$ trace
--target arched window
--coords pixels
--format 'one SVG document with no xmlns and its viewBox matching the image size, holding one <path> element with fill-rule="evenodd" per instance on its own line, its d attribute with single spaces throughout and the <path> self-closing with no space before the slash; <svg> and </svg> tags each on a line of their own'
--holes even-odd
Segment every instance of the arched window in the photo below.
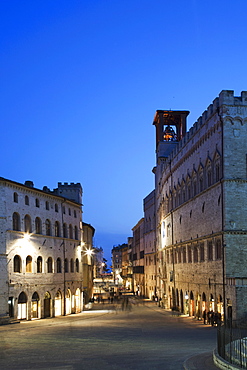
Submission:
<svg viewBox="0 0 247 370">
<path fill-rule="evenodd" d="M 55 236 L 58 237 L 60 236 L 60 225 L 58 221 L 55 221 Z"/>
<path fill-rule="evenodd" d="M 35 226 L 36 234 L 42 234 L 42 226 L 41 219 L 38 217 L 36 217 L 35 222 Z"/>
<path fill-rule="evenodd" d="M 26 257 L 26 273 L 31 273 L 32 271 L 32 258 L 30 255 Z"/>
<path fill-rule="evenodd" d="M 63 225 L 63 237 L 66 238 L 67 238 L 67 225 L 65 222 Z"/>
<path fill-rule="evenodd" d="M 13 201 L 16 203 L 18 203 L 18 194 L 15 192 L 14 191 L 13 197 Z"/>
<path fill-rule="evenodd" d="M 19 255 L 15 255 L 14 258 L 14 272 L 16 272 L 20 273 L 21 271 L 21 257 Z"/>
<path fill-rule="evenodd" d="M 37 261 L 37 273 L 42 273 L 42 257 L 40 256 L 38 256 Z"/>
<path fill-rule="evenodd" d="M 219 239 L 216 240 L 215 253 L 216 254 L 215 257 L 217 259 L 221 259 L 222 257 L 222 253 L 221 240 Z"/>
<path fill-rule="evenodd" d="M 70 264 L 70 272 L 74 272 L 74 261 L 71 257 Z"/>
<path fill-rule="evenodd" d="M 14 212 L 12 217 L 13 225 L 13 230 L 18 231 L 20 231 L 20 215 L 16 212 Z"/>
<path fill-rule="evenodd" d="M 204 249 L 204 244 L 202 241 L 200 244 L 200 262 L 203 262 L 205 260 Z"/>
<path fill-rule="evenodd" d="M 217 183 L 220 179 L 220 163 L 219 162 L 215 164 L 215 180 Z"/>
<path fill-rule="evenodd" d="M 69 215 L 71 215 L 71 209 L 69 207 L 68 210 Z"/>
<path fill-rule="evenodd" d="M 194 247 L 194 263 L 197 263 L 198 261 L 198 247 L 196 247 L 198 246 Z"/>
<path fill-rule="evenodd" d="M 62 272 L 61 259 L 59 258 L 57 258 L 57 273 L 61 273 Z"/>
<path fill-rule="evenodd" d="M 76 258 L 76 272 L 79 273 L 79 260 L 80 259 Z"/>
<path fill-rule="evenodd" d="M 51 223 L 49 219 L 46 219 L 45 223 L 46 229 L 46 234 L 47 236 L 51 236 Z"/>
<path fill-rule="evenodd" d="M 182 253 L 183 255 L 183 263 L 186 263 L 186 247 L 183 247 Z"/>
<path fill-rule="evenodd" d="M 65 273 L 68 273 L 68 261 L 67 257 L 64 261 L 64 267 Z"/>
<path fill-rule="evenodd" d="M 74 217 L 77 218 L 77 214 L 75 209 L 74 212 Z"/>
<path fill-rule="evenodd" d="M 74 230 L 75 232 L 75 239 L 78 240 L 78 228 L 76 225 Z"/>
<path fill-rule="evenodd" d="M 52 273 L 52 266 L 53 262 L 51 257 L 49 257 L 47 261 L 47 271 L 48 273 Z"/>
<path fill-rule="evenodd" d="M 191 246 L 188 246 L 187 250 L 188 256 L 188 263 L 191 263 L 192 261 L 192 253 Z"/>
<path fill-rule="evenodd" d="M 202 192 L 204 188 L 203 183 L 203 174 L 200 174 L 199 181 L 199 191 Z"/>
<path fill-rule="evenodd" d="M 29 205 L 29 198 L 26 194 L 25 199 L 25 205 Z"/>
<path fill-rule="evenodd" d="M 213 246 L 212 241 L 208 241 L 207 245 L 208 249 L 208 260 L 211 261 L 213 260 Z"/>
<path fill-rule="evenodd" d="M 58 212 L 58 206 L 59 205 L 55 204 L 55 212 Z"/>
<path fill-rule="evenodd" d="M 49 210 L 49 202 L 47 200 L 45 204 L 46 210 Z"/>
<path fill-rule="evenodd" d="M 69 238 L 72 239 L 73 239 L 73 228 L 71 224 L 69 226 Z"/>
<path fill-rule="evenodd" d="M 35 206 L 39 208 L 40 206 L 40 202 L 38 198 L 36 198 L 35 201 Z"/>
<path fill-rule="evenodd" d="M 31 223 L 31 217 L 29 215 L 25 215 L 24 220 L 24 230 L 25 232 L 30 233 L 32 232 Z"/>
<path fill-rule="evenodd" d="M 207 185 L 208 187 L 212 185 L 212 171 L 210 166 L 207 170 Z"/>
</svg>

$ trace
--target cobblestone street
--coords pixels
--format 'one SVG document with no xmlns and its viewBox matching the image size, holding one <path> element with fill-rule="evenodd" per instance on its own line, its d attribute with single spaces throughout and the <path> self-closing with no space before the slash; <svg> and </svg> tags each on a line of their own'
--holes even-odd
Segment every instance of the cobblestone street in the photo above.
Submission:
<svg viewBox="0 0 247 370">
<path fill-rule="evenodd" d="M 157 369 L 178 370 L 183 369 L 183 362 L 190 357 L 202 353 L 213 351 L 216 345 L 216 329 L 188 317 L 179 317 L 158 307 L 152 301 L 144 304 L 132 305 L 131 310 L 122 311 L 120 304 L 116 311 L 113 305 L 96 304 L 92 311 L 86 311 L 78 315 L 25 322 L 18 324 L 0 327 L 0 369 L 16 369 L 20 370 L 29 369 L 110 369 L 118 370 L 123 369 Z"/>
</svg>

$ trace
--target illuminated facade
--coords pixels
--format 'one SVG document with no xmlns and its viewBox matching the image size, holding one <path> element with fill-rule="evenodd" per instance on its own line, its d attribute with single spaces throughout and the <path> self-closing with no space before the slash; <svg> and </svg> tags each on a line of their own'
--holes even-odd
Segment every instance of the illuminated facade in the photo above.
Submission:
<svg viewBox="0 0 247 370">
<path fill-rule="evenodd" d="M 145 286 L 144 263 L 144 222 L 145 224 L 144 218 L 141 218 L 136 225 L 132 228 L 133 234 L 132 247 L 133 281 L 133 289 L 136 295 L 143 296 L 145 295 Z"/>
<path fill-rule="evenodd" d="M 41 190 L 34 188 L 32 181 L 26 181 L 24 185 L 4 178 L 0 178 L 0 260 L 0 285 L 0 316 L 2 320 L 10 318 L 19 319 L 31 319 L 42 318 L 81 312 L 83 308 L 83 285 L 82 202 L 82 188 L 80 184 L 58 183 L 58 188 L 52 191 L 45 187 Z"/>
<path fill-rule="evenodd" d="M 84 303 L 87 304 L 92 297 L 93 295 L 93 290 L 94 268 L 94 255 L 97 249 L 93 249 L 93 239 L 95 231 L 96 230 L 92 227 L 93 226 L 84 222 L 82 223 L 83 231 L 83 251 L 82 255 L 83 271 L 83 287 L 84 299 Z"/>
<path fill-rule="evenodd" d="M 144 210 L 144 261 L 145 283 L 145 296 L 152 299 L 157 296 L 157 276 L 156 253 L 156 245 L 155 238 L 156 240 L 155 206 L 155 191 L 153 191 L 143 200 Z"/>
<path fill-rule="evenodd" d="M 227 320 L 242 318 L 247 314 L 247 204 L 247 172 L 246 168 L 247 148 L 247 92 L 242 92 L 240 97 L 235 97 L 233 91 L 222 91 L 189 131 L 186 133 L 186 118 L 189 112 L 185 111 L 157 111 L 153 123 L 156 129 L 156 163 L 155 172 L 157 263 L 157 290 L 166 307 L 176 309 L 189 314 L 201 317 L 204 310 L 212 310 L 224 313 Z"/>
</svg>

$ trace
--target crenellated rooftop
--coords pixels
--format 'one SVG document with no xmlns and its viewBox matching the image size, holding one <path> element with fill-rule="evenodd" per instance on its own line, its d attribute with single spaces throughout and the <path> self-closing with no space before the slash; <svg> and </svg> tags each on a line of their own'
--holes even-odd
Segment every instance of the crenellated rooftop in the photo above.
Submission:
<svg viewBox="0 0 247 370">
<path fill-rule="evenodd" d="M 208 106 L 208 107 L 193 125 L 182 139 L 171 153 L 168 159 L 168 161 L 174 158 L 178 153 L 195 135 L 199 131 L 203 125 L 207 123 L 212 116 L 216 113 L 219 113 L 219 108 L 225 105 L 230 106 L 247 106 L 247 91 L 242 91 L 240 96 L 234 96 L 234 90 L 222 90 L 218 97 L 214 99 L 213 103 Z"/>
</svg>

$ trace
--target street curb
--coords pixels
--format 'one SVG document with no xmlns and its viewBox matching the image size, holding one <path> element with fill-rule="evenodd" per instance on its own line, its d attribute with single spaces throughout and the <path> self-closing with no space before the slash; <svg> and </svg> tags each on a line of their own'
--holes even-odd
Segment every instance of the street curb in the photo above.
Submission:
<svg viewBox="0 0 247 370">
<path fill-rule="evenodd" d="M 221 369 L 224 370 L 237 370 L 241 369 L 241 368 L 235 365 L 231 364 L 223 359 L 224 358 L 220 357 L 217 351 L 217 349 L 216 348 L 213 352 L 213 360 L 216 366 Z"/>
<path fill-rule="evenodd" d="M 215 370 L 219 368 L 214 364 L 213 357 L 213 353 L 211 352 L 205 352 L 203 353 L 197 354 L 186 359 L 183 364 L 183 368 L 186 370 L 206 370 L 204 369 L 211 370 Z"/>
</svg>

